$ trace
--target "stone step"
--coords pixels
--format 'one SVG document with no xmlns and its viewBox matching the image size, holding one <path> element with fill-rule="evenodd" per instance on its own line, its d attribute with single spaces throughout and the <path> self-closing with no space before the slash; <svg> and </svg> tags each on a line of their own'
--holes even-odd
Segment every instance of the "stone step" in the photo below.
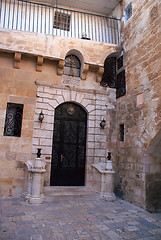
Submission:
<svg viewBox="0 0 161 240">
<path fill-rule="evenodd" d="M 95 197 L 95 198 L 99 197 L 99 194 L 98 194 L 91 189 L 84 186 L 78 187 L 73 187 L 55 186 L 49 186 L 51 187 L 46 187 L 44 188 L 44 192 L 45 198 L 47 202 L 50 201 L 54 200 L 56 198 L 61 197 L 65 197 L 69 196 L 74 197 L 80 196 L 78 197 L 93 197 L 91 198 Z"/>
<path fill-rule="evenodd" d="M 51 186 L 49 187 L 45 187 L 44 190 L 46 196 L 64 195 L 73 195 L 86 194 L 91 193 L 91 189 L 88 188 L 84 186 L 82 187 L 83 186 L 77 187 L 77 186 L 72 187 L 56 186 Z"/>
</svg>

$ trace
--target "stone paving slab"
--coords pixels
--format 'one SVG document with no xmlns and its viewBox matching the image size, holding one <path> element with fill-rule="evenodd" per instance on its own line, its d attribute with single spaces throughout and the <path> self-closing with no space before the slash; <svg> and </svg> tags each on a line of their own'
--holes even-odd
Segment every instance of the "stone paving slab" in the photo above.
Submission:
<svg viewBox="0 0 161 240">
<path fill-rule="evenodd" d="M 136 206 L 118 198 L 113 202 L 108 202 L 102 199 L 95 198 L 93 197 L 68 196 L 64 197 L 54 197 L 52 201 L 46 201 L 45 203 L 38 205 L 30 205 L 21 198 L 0 198 L 0 240 L 117 240 L 121 239 L 138 240 L 154 240 L 156 239 L 161 240 L 161 214 L 152 214 Z"/>
</svg>

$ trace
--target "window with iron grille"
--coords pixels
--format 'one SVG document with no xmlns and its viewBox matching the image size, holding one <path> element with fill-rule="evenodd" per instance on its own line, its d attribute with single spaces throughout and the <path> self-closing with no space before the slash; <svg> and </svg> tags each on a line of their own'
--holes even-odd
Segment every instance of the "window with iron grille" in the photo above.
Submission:
<svg viewBox="0 0 161 240">
<path fill-rule="evenodd" d="M 5 123 L 4 132 L 4 136 L 11 136 L 20 137 L 21 135 L 22 120 L 23 110 L 23 104 L 7 103 L 7 107 Z"/>
<path fill-rule="evenodd" d="M 126 23 L 128 20 L 132 15 L 132 2 L 130 2 L 127 6 L 124 11 L 125 21 Z"/>
<path fill-rule="evenodd" d="M 57 29 L 68 31 L 70 31 L 70 23 L 71 17 L 70 15 L 63 12 L 57 11 L 55 12 L 54 21 L 54 25 L 53 27 Z"/>
<path fill-rule="evenodd" d="M 118 70 L 123 67 L 123 55 L 121 56 L 117 59 L 117 70 Z"/>
<path fill-rule="evenodd" d="M 105 87 L 109 86 L 111 88 L 116 88 L 116 58 L 114 57 L 108 57 L 110 58 L 106 58 L 104 65 L 104 71 L 101 82 L 100 84 Z"/>
<path fill-rule="evenodd" d="M 64 75 L 72 76 L 76 77 L 80 77 L 80 70 L 81 66 L 80 61 L 75 55 L 70 55 L 65 58 L 65 62 L 63 72 Z"/>
<path fill-rule="evenodd" d="M 116 83 L 116 98 L 118 98 L 125 95 L 126 93 L 126 85 L 125 74 L 125 70 L 121 71 L 117 76 Z"/>
</svg>

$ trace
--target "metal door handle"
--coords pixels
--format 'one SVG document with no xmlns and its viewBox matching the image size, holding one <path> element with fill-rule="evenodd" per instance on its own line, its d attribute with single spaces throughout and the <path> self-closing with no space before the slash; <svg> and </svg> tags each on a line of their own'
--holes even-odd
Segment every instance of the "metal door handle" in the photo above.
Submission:
<svg viewBox="0 0 161 240">
<path fill-rule="evenodd" d="M 63 161 L 64 157 L 61 153 L 61 163 Z"/>
</svg>

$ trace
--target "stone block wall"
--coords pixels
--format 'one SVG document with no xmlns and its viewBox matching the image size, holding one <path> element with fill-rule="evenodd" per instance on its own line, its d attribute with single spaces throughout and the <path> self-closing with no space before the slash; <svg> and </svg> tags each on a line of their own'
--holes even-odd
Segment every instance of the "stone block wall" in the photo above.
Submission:
<svg viewBox="0 0 161 240">
<path fill-rule="evenodd" d="M 118 140 L 117 145 L 117 156 L 116 163 L 118 167 L 116 176 L 117 176 L 116 192 L 124 198 L 136 204 L 146 208 L 147 206 L 146 196 L 148 198 L 150 187 L 146 188 L 147 183 L 149 187 L 154 179 L 154 183 L 160 181 L 156 174 L 156 181 L 154 175 L 150 184 L 149 183 L 149 174 L 153 170 L 146 166 L 149 165 L 146 153 L 148 147 L 159 131 L 161 127 L 161 91 L 160 87 L 161 83 L 161 24 L 161 2 L 157 0 L 132 0 L 132 17 L 125 23 L 121 21 L 121 43 L 123 47 L 124 62 L 126 73 L 126 95 L 117 99 L 116 103 Z M 119 141 L 119 124 L 125 124 L 125 141 L 123 142 Z M 153 156 L 150 165 L 158 169 L 161 174 L 161 162 L 155 161 Z M 125 8 L 130 1 L 126 0 L 121 2 L 122 12 L 121 19 L 123 16 L 123 12 Z M 155 175 L 156 170 L 153 174 Z"/>
<path fill-rule="evenodd" d="M 88 118 L 87 123 L 87 133 L 86 156 L 86 181 L 85 185 L 89 187 L 92 186 L 92 164 L 95 163 L 104 162 L 108 151 L 114 151 L 115 138 L 113 141 L 113 146 L 108 147 L 108 140 L 106 136 L 107 132 L 109 132 L 111 128 L 111 124 L 112 120 L 109 112 L 111 108 L 115 109 L 115 89 L 97 90 L 81 89 L 74 87 L 69 87 L 61 85 L 51 84 L 40 81 L 36 82 L 37 86 L 37 97 L 36 102 L 35 117 L 33 139 L 33 149 L 32 147 L 33 159 L 36 156 L 37 148 L 42 148 L 42 157 L 46 161 L 45 186 L 50 186 L 50 173 L 52 150 L 52 144 L 54 125 L 54 120 L 55 108 L 62 103 L 67 102 L 73 102 L 78 104 L 86 110 Z M 100 128 L 100 123 L 102 119 L 106 119 L 107 124 L 104 130 Z M 42 109 L 44 115 L 44 119 L 42 123 L 39 123 L 38 116 Z M 115 133 L 114 128 L 111 135 Z"/>
</svg>

